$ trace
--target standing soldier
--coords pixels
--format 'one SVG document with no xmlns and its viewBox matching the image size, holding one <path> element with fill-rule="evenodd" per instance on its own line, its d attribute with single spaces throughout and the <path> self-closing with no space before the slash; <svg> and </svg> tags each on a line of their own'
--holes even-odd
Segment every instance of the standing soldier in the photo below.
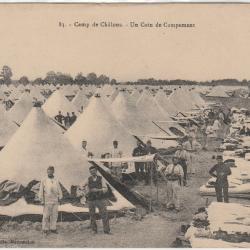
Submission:
<svg viewBox="0 0 250 250">
<path fill-rule="evenodd" d="M 143 162 L 135 162 L 135 169 L 137 181 L 138 179 L 139 181 L 144 179 L 144 167 L 145 163 Z M 146 155 L 146 152 L 140 141 L 137 141 L 137 146 L 133 151 L 132 156 L 141 156 Z"/>
<path fill-rule="evenodd" d="M 87 141 L 86 140 L 82 140 L 82 148 L 83 154 L 85 158 L 92 158 L 93 157 L 93 153 L 89 152 L 87 148 Z"/>
<path fill-rule="evenodd" d="M 76 117 L 75 112 L 72 112 L 72 115 L 70 119 L 70 127 L 77 119 L 77 115 Z"/>
<path fill-rule="evenodd" d="M 62 198 L 63 197 L 62 192 L 59 181 L 54 177 L 54 168 L 53 166 L 49 166 L 47 170 L 47 174 L 48 174 L 47 178 L 41 181 L 39 193 L 39 198 L 41 202 L 44 206 L 43 214 L 42 227 L 43 233 L 47 235 L 49 232 L 57 234 L 56 225 L 57 220 L 58 216 L 58 208 L 59 202 Z"/>
<path fill-rule="evenodd" d="M 183 143 L 183 149 L 187 151 L 189 159 L 188 162 L 188 172 L 191 174 L 195 174 L 194 161 L 195 163 L 196 157 L 196 153 L 201 147 L 201 146 L 193 137 L 189 136 L 188 135 L 187 141 Z"/>
<path fill-rule="evenodd" d="M 216 195 L 218 203 L 219 202 L 223 202 L 223 196 L 224 198 L 224 202 L 227 203 L 229 202 L 228 191 L 228 181 L 227 176 L 230 175 L 231 175 L 231 171 L 230 167 L 228 163 L 230 161 L 225 161 L 223 164 L 223 157 L 220 155 L 218 155 L 216 159 L 217 159 L 217 164 L 212 167 L 209 172 L 210 175 L 216 178 L 215 187 Z"/>
<path fill-rule="evenodd" d="M 88 183 L 84 185 L 87 187 L 87 200 L 89 207 L 89 211 L 91 224 L 91 228 L 95 234 L 97 233 L 96 214 L 96 208 L 98 208 L 100 214 L 102 219 L 103 225 L 103 230 L 105 234 L 110 234 L 110 230 L 108 213 L 106 207 L 104 194 L 108 191 L 107 187 L 104 187 L 103 184 L 102 177 L 98 175 L 97 176 L 97 171 L 96 167 L 92 166 L 89 169 L 91 175 L 88 179 Z"/>
<path fill-rule="evenodd" d="M 69 112 L 67 112 L 67 114 L 64 118 L 64 123 L 66 128 L 69 128 L 71 124 L 71 118 Z"/>
<path fill-rule="evenodd" d="M 111 173 L 120 180 L 122 179 L 122 163 L 118 162 L 117 164 L 117 162 L 113 162 L 111 166 Z M 114 158 L 122 158 L 122 152 L 119 148 L 118 145 L 118 141 L 114 140 L 116 141 L 113 141 L 113 148 L 111 153 L 111 157 Z"/>
<path fill-rule="evenodd" d="M 61 112 L 60 110 L 56 116 L 55 115 L 55 120 L 61 124 L 63 124 L 64 118 L 64 117 Z"/>
<path fill-rule="evenodd" d="M 181 144 L 177 146 L 177 151 L 176 151 L 174 156 L 178 159 L 179 164 L 182 166 L 184 175 L 183 182 L 183 183 L 185 187 L 187 183 L 187 161 L 189 160 L 189 156 L 186 150 L 184 150 L 182 145 Z"/>
<path fill-rule="evenodd" d="M 149 162 L 148 161 L 145 165 L 145 185 L 147 185 L 151 184 L 151 177 L 153 181 L 156 186 L 157 180 L 157 172 L 155 163 Z M 146 149 L 145 147 L 146 153 L 146 155 L 156 154 L 157 152 L 156 148 L 152 146 L 152 144 L 150 140 L 148 140 L 146 144 Z"/>
<path fill-rule="evenodd" d="M 177 213 L 178 212 L 180 211 L 181 207 L 181 197 L 183 178 L 184 175 L 182 167 L 178 164 L 178 158 L 173 156 L 172 160 L 172 164 L 169 164 L 166 168 L 162 170 L 162 173 L 164 178 L 167 182 L 167 208 L 170 209 L 175 209 Z"/>
</svg>

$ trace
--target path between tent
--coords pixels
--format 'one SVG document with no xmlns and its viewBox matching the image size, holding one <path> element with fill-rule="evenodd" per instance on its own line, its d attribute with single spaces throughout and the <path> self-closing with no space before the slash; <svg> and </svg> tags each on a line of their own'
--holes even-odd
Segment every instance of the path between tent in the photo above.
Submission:
<svg viewBox="0 0 250 250">
<path fill-rule="evenodd" d="M 112 235 L 106 235 L 102 233 L 102 226 L 100 221 L 98 221 L 99 231 L 98 235 L 92 235 L 89 228 L 89 221 L 66 222 L 58 223 L 59 235 L 50 235 L 46 237 L 41 234 L 41 223 L 25 223 L 14 226 L 6 224 L 2 227 L 0 239 L 0 247 L 78 247 L 169 247 L 180 231 L 180 225 L 190 223 L 193 215 L 199 207 L 205 206 L 207 202 L 209 203 L 216 198 L 209 197 L 207 201 L 206 197 L 199 196 L 199 187 L 206 182 L 209 176 L 207 171 L 215 162 L 211 157 L 216 154 L 213 149 L 220 144 L 214 141 L 210 151 L 202 151 L 199 156 L 197 162 L 195 163 L 196 175 L 188 181 L 188 187 L 186 187 L 183 194 L 184 208 L 181 212 L 177 214 L 165 211 L 161 204 L 156 204 L 156 199 L 153 200 L 154 208 L 154 212 L 146 215 L 142 220 L 136 220 L 134 216 L 130 215 L 111 220 L 111 225 Z M 148 197 L 150 191 L 150 187 L 141 183 L 133 189 Z M 159 183 L 159 202 L 164 203 L 165 192 L 164 183 Z M 154 197 L 156 197 L 156 190 L 154 187 Z M 30 240 L 29 244 L 27 244 L 26 240 Z M 11 243 L 10 240 L 17 241 Z"/>
</svg>

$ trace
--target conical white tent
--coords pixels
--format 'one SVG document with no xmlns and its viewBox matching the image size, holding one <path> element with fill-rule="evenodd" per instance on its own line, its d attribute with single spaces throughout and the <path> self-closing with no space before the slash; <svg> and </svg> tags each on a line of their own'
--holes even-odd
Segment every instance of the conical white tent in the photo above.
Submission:
<svg viewBox="0 0 250 250">
<path fill-rule="evenodd" d="M 22 95 L 20 91 L 16 88 L 12 86 L 11 88 L 11 92 L 8 98 L 10 100 L 14 102 L 19 99 L 20 96 Z"/>
<path fill-rule="evenodd" d="M 178 89 L 172 93 L 169 98 L 169 99 L 177 108 L 179 112 L 182 112 L 189 111 L 193 108 L 195 108 L 195 106 L 192 102 L 192 100 L 188 95 L 187 91 L 186 91 L 183 89 Z"/>
<path fill-rule="evenodd" d="M 41 179 L 46 172 L 46 168 L 50 165 L 55 166 L 58 176 L 62 181 L 65 186 L 69 187 L 70 184 L 80 182 L 84 176 L 85 178 L 87 173 L 86 167 L 87 162 L 76 152 L 67 139 L 63 137 L 61 129 L 47 116 L 41 108 L 33 108 L 21 126 L 9 141 L 0 154 L 1 170 L 0 169 L 1 180 L 12 180 L 25 185 L 32 179 Z"/>
<path fill-rule="evenodd" d="M 30 91 L 30 95 L 33 99 L 35 101 L 39 101 L 43 103 L 44 103 L 46 99 L 41 93 L 40 89 L 38 88 L 32 88 Z"/>
<path fill-rule="evenodd" d="M 3 107 L 4 106 L 0 106 L 0 115 L 1 119 L 0 120 L 0 147 L 1 147 L 5 146 L 8 141 L 18 128 L 18 127 L 14 122 L 10 121 L 7 115 L 7 113 Z"/>
<path fill-rule="evenodd" d="M 130 100 L 130 98 L 129 94 L 125 93 L 125 92 L 121 90 L 119 94 L 111 105 L 111 108 L 112 112 L 117 120 L 127 128 L 132 134 L 137 135 L 151 135 L 149 134 L 160 135 L 160 133 L 163 137 L 163 133 L 153 124 L 151 120 L 149 120 L 144 112 L 139 112 L 134 102 Z"/>
<path fill-rule="evenodd" d="M 136 89 L 132 92 L 131 97 L 131 101 L 135 103 L 136 103 L 142 94 L 143 93 L 141 93 Z"/>
<path fill-rule="evenodd" d="M 173 104 L 169 98 L 163 91 L 159 91 L 155 97 L 155 99 L 164 110 L 171 115 L 174 115 L 178 113 L 178 108 Z"/>
<path fill-rule="evenodd" d="M 60 88 L 61 94 L 62 92 L 65 97 L 68 96 L 75 96 L 77 91 L 76 90 L 74 86 L 75 85 L 67 85 L 63 86 Z"/>
<path fill-rule="evenodd" d="M 48 115 L 52 118 L 53 118 L 57 115 L 60 110 L 64 116 L 65 115 L 66 115 L 68 111 L 71 115 L 71 112 L 75 112 L 76 116 L 78 113 L 77 109 L 73 103 L 68 100 L 60 90 L 56 90 L 48 99 L 45 103 L 44 102 L 43 108 L 47 115 Z"/>
<path fill-rule="evenodd" d="M 111 152 L 112 150 L 112 142 L 115 140 L 119 141 L 119 146 L 125 155 L 131 155 L 132 150 L 135 146 L 136 142 L 132 135 L 129 134 L 124 127 L 122 127 L 114 117 L 108 110 L 101 97 L 97 97 L 93 96 L 89 104 L 85 110 L 84 113 L 79 116 L 77 120 L 69 129 L 65 134 L 76 148 L 80 150 L 82 139 L 87 140 L 88 144 L 88 150 L 96 155 L 94 156 L 99 156 L 104 153 Z"/>
<path fill-rule="evenodd" d="M 26 117 L 32 108 L 33 106 L 33 100 L 28 92 L 24 92 L 26 93 L 23 93 L 19 100 L 15 103 L 13 107 L 7 112 L 7 115 L 10 120 L 15 122 L 20 125 Z"/>
<path fill-rule="evenodd" d="M 162 121 L 171 120 L 171 119 L 168 113 L 165 111 L 163 109 L 157 102 L 153 97 L 151 94 L 146 91 L 145 90 L 139 99 L 136 104 L 138 110 L 140 110 L 140 112 L 144 112 L 151 121 Z"/>
<path fill-rule="evenodd" d="M 78 92 L 72 101 L 72 102 L 76 107 L 79 112 L 83 109 L 85 109 L 87 106 L 89 102 L 88 96 L 87 98 L 86 93 L 83 89 L 79 90 Z"/>
<path fill-rule="evenodd" d="M 202 98 L 199 93 L 198 94 L 195 90 L 191 90 L 193 91 L 190 91 L 190 95 L 192 99 L 198 107 L 204 107 L 206 106 L 206 102 Z"/>
<path fill-rule="evenodd" d="M 224 87 L 222 86 L 216 86 L 216 88 L 215 86 L 207 96 L 210 97 L 228 97 L 228 95 L 227 95 Z"/>
<path fill-rule="evenodd" d="M 109 98 L 111 102 L 113 102 L 119 93 L 119 90 L 115 89 L 111 94 Z"/>
</svg>

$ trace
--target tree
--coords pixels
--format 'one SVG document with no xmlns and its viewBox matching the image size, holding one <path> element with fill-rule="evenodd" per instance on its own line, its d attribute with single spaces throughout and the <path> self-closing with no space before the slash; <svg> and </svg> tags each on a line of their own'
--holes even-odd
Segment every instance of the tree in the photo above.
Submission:
<svg viewBox="0 0 250 250">
<path fill-rule="evenodd" d="M 111 85 L 116 85 L 117 83 L 118 82 L 114 79 L 113 78 L 110 82 Z"/>
<path fill-rule="evenodd" d="M 108 76 L 107 78 L 107 76 L 102 74 L 102 75 L 99 76 L 97 80 L 97 83 L 100 84 L 108 84 L 110 80 Z"/>
<path fill-rule="evenodd" d="M 45 76 L 44 80 L 46 83 L 55 85 L 56 84 L 57 76 L 55 72 L 54 71 L 50 71 L 46 74 L 46 78 Z"/>
<path fill-rule="evenodd" d="M 75 78 L 75 83 L 79 85 L 83 85 L 87 83 L 87 81 L 86 77 L 81 74 L 83 73 L 78 73 L 76 77 Z"/>
<path fill-rule="evenodd" d="M 97 75 L 94 73 L 89 73 L 86 78 L 87 78 L 87 83 L 90 84 L 96 84 L 97 82 Z"/>
<path fill-rule="evenodd" d="M 67 74 L 64 74 L 60 72 L 59 71 L 56 75 L 56 83 L 60 84 L 61 85 L 69 85 L 73 84 L 73 77 L 72 79 L 71 75 Z"/>
<path fill-rule="evenodd" d="M 24 76 L 22 76 L 19 80 L 18 82 L 21 84 L 25 85 L 29 84 L 29 80 L 28 77 Z"/>
<path fill-rule="evenodd" d="M 36 85 L 43 85 L 44 84 L 44 80 L 41 78 L 37 78 L 32 82 Z"/>
<path fill-rule="evenodd" d="M 4 65 L 1 72 L 1 76 L 3 80 L 3 83 L 8 84 L 10 84 L 11 83 L 12 71 L 10 67 L 6 65 Z"/>
</svg>

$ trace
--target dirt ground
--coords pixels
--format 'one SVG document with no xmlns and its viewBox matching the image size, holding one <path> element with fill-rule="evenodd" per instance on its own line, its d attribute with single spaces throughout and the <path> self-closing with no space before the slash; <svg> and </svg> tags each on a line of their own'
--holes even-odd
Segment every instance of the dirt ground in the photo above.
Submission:
<svg viewBox="0 0 250 250">
<path fill-rule="evenodd" d="M 15 230 L 12 225 L 8 230 L 8 224 L 2 227 L 0 239 L 0 247 L 113 247 L 169 247 L 180 231 L 181 224 L 189 224 L 194 213 L 199 208 L 209 203 L 216 198 L 210 197 L 208 198 L 199 196 L 199 187 L 206 182 L 209 177 L 208 170 L 215 162 L 211 157 L 217 153 L 213 150 L 220 142 L 212 142 L 209 151 L 202 151 L 199 155 L 195 164 L 196 174 L 188 179 L 188 186 L 183 189 L 183 202 L 184 206 L 182 211 L 177 214 L 173 212 L 166 211 L 162 205 L 165 200 L 165 186 L 163 182 L 159 183 L 158 203 L 156 197 L 156 187 L 153 188 L 153 198 L 154 212 L 147 214 L 140 220 L 136 220 L 134 216 L 128 215 L 124 217 L 111 219 L 111 225 L 112 235 L 106 235 L 102 233 L 102 226 L 100 221 L 98 221 L 99 231 L 97 235 L 93 235 L 88 227 L 90 221 L 68 222 L 64 222 L 58 223 L 58 235 L 53 235 L 43 236 L 41 233 L 41 223 L 36 223 L 31 226 L 27 225 L 22 226 L 22 224 L 17 225 Z M 134 189 L 148 197 L 150 193 L 150 187 L 140 183 Z"/>
</svg>

